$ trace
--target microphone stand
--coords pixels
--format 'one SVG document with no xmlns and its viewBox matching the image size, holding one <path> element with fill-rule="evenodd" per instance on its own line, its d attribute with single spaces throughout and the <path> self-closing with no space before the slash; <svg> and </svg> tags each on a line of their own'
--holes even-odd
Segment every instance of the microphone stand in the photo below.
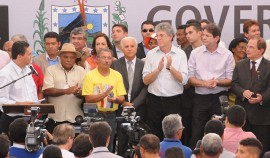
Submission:
<svg viewBox="0 0 270 158">
<path fill-rule="evenodd" d="M 1 87 L 0 88 L 1 89 L 5 88 L 5 87 L 14 83 L 23 78 L 32 74 L 33 72 L 32 71 L 27 74 L 15 80 L 14 80 L 11 82 Z"/>
</svg>

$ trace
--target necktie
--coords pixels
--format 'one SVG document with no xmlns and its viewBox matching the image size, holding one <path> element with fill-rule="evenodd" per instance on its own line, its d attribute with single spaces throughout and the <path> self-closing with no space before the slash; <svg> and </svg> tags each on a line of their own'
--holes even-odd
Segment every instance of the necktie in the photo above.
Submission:
<svg viewBox="0 0 270 158">
<path fill-rule="evenodd" d="M 131 92 L 133 81 L 134 74 L 132 66 L 132 61 L 128 61 L 127 64 L 128 62 L 128 74 L 129 88 L 128 92 L 130 95 Z"/>
<path fill-rule="evenodd" d="M 252 61 L 251 75 L 252 82 L 253 81 L 254 81 L 256 77 L 257 72 L 256 71 L 256 65 L 255 67 L 256 62 L 254 61 Z"/>
</svg>

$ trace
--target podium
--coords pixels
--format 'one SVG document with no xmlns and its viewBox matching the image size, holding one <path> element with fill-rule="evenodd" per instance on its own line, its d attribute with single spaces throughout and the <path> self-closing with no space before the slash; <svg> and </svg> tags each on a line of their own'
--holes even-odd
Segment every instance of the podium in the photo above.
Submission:
<svg viewBox="0 0 270 158">
<path fill-rule="evenodd" d="M 31 107 L 39 107 L 40 109 L 40 113 L 44 114 L 47 113 L 55 113 L 54 105 L 52 104 L 29 104 L 25 105 L 11 104 L 3 104 L 2 106 L 4 114 L 5 113 L 15 113 L 13 114 L 20 113 L 24 113 L 24 115 L 31 115 Z"/>
</svg>

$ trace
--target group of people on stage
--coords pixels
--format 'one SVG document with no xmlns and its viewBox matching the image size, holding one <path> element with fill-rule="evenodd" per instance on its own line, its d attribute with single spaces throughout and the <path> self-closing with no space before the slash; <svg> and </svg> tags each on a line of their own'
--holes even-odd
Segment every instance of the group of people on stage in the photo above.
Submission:
<svg viewBox="0 0 270 158">
<path fill-rule="evenodd" d="M 261 155 L 270 150 L 270 63 L 269 58 L 270 54 L 267 50 L 267 43 L 260 35 L 260 24 L 254 20 L 247 20 L 243 26 L 244 37 L 238 37 L 232 40 L 227 49 L 225 43 L 221 41 L 221 30 L 217 25 L 206 20 L 199 21 L 192 19 L 178 27 L 176 33 L 170 24 L 165 22 L 155 23 L 151 21 L 144 21 L 141 25 L 142 42 L 138 43 L 136 39 L 128 35 L 128 29 L 125 25 L 117 24 L 112 26 L 112 44 L 108 36 L 103 33 L 98 33 L 93 37 L 92 48 L 88 48 L 87 44 L 88 36 L 87 30 L 83 27 L 74 28 L 70 33 L 69 43 L 61 43 L 59 35 L 54 32 L 47 32 L 44 36 L 44 45 L 46 52 L 38 55 L 29 45 L 24 35 L 19 34 L 14 36 L 4 44 L 3 51 L 0 51 L 0 104 L 1 110 L 0 131 L 11 136 L 11 125 L 19 119 L 23 125 L 23 114 L 16 114 L 4 113 L 2 106 L 12 104 L 29 105 L 37 103 L 45 97 L 47 102 L 54 105 L 55 113 L 49 114 L 46 128 L 56 146 L 50 145 L 43 153 L 48 150 L 53 153 L 59 148 L 63 155 L 73 155 L 78 150 L 68 153 L 76 139 L 74 128 L 77 124 L 74 118 L 79 115 L 83 116 L 82 103 L 96 103 L 98 110 L 96 117 L 103 117 L 105 122 L 97 122 L 90 126 L 89 135 L 79 136 L 89 140 L 94 148 L 88 151 L 89 157 L 97 157 L 101 153 L 110 157 L 119 157 L 108 152 L 114 152 L 123 157 L 128 147 L 128 136 L 120 131 L 120 124 L 116 122 L 116 117 L 121 115 L 123 108 L 128 107 L 134 107 L 137 115 L 150 129 L 152 134 L 148 134 L 142 137 L 138 149 L 141 156 L 145 158 L 151 155 L 166 157 L 166 150 L 170 147 L 177 146 L 182 150 L 174 149 L 169 149 L 167 155 L 171 156 L 175 153 L 189 157 L 225 156 L 241 157 L 245 154 Z M 226 114 L 225 130 L 221 122 L 211 120 L 213 115 L 221 115 L 221 104 L 219 98 L 224 95 L 229 97 L 230 107 Z M 191 149 L 196 149 L 199 140 L 202 140 L 199 148 L 200 154 L 192 154 Z M 15 147 L 23 147 L 16 140 L 10 139 L 15 143 Z M 118 134 L 118 146 L 116 150 L 114 140 Z M 175 34 L 178 46 L 172 44 Z"/>
</svg>

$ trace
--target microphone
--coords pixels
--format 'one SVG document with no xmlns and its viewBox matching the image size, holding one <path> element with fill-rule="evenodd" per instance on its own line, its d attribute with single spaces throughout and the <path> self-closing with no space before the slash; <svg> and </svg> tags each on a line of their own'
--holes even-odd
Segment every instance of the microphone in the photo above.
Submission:
<svg viewBox="0 0 270 158">
<path fill-rule="evenodd" d="M 36 77 L 37 75 L 38 77 L 38 72 L 36 71 L 32 65 L 29 66 L 33 75 L 34 73 Z"/>
</svg>

